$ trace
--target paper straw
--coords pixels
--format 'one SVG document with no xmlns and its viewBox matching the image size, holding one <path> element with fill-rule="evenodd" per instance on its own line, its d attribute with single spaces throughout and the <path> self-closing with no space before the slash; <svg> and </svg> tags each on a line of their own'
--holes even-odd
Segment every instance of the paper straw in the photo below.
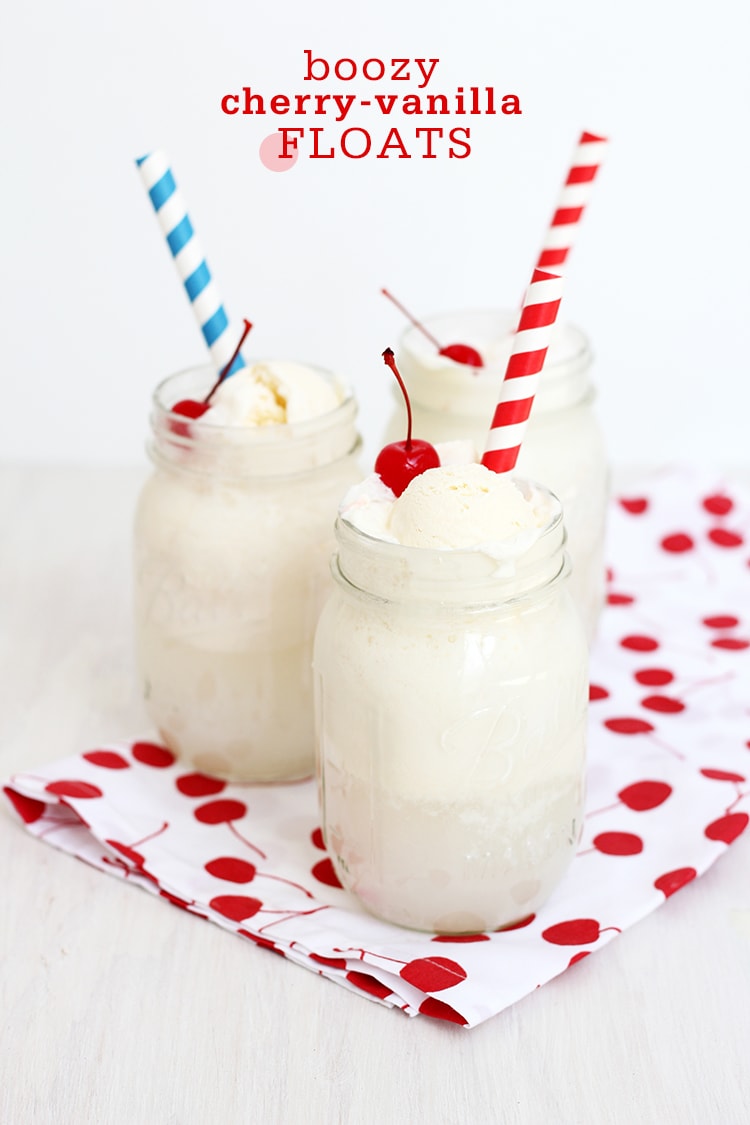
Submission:
<svg viewBox="0 0 750 1125">
<path fill-rule="evenodd" d="M 558 312 L 564 284 L 561 277 L 536 269 L 526 295 L 501 389 L 500 400 L 493 417 L 482 464 L 499 474 L 513 471 L 516 464 Z"/>
<path fill-rule="evenodd" d="M 608 139 L 583 131 L 576 148 L 568 175 L 557 202 L 555 211 L 536 265 L 537 269 L 559 268 L 565 264 L 577 233 L 583 213 L 591 195 L 596 175 L 605 155 L 608 144 Z"/>
<path fill-rule="evenodd" d="M 236 334 L 232 333 L 222 301 L 190 219 L 182 195 L 177 186 L 165 154 L 158 150 L 135 160 L 148 193 L 199 326 L 209 350 L 214 367 L 219 371 L 227 364 L 233 354 Z M 239 354 L 227 375 L 232 374 L 246 366 L 243 357 Z"/>
</svg>

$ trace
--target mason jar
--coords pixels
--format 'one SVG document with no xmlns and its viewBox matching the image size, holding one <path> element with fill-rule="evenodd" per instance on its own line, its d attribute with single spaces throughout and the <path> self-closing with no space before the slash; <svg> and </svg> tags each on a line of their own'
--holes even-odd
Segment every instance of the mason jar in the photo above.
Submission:
<svg viewBox="0 0 750 1125">
<path fill-rule="evenodd" d="M 341 494 L 360 477 L 355 460 L 360 443 L 355 427 L 356 406 L 351 393 L 341 386 L 339 407 L 318 417 L 294 424 L 261 426 L 218 426 L 172 413 L 169 407 L 184 398 L 202 399 L 213 381 L 214 372 L 206 368 L 184 371 L 165 380 L 154 392 L 149 453 L 155 469 L 139 497 L 135 529 L 135 606 L 137 655 L 144 700 L 150 717 L 167 746 L 194 769 L 232 780 L 251 782 L 287 781 L 311 775 L 315 769 L 311 658 L 316 620 L 330 582 L 329 559 L 334 545 L 333 524 Z"/>
<path fill-rule="evenodd" d="M 331 565 L 336 586 L 321 615 L 314 648 L 319 789 L 325 842 L 340 882 L 367 910 L 385 920 L 418 930 L 457 934 L 497 929 L 535 912 L 557 884 L 572 859 L 582 830 L 588 688 L 586 638 L 567 588 L 568 569 L 560 504 L 544 490 L 551 517 L 534 544 L 517 560 L 501 562 L 481 551 L 415 548 L 373 538 L 339 517 L 336 527 L 338 550 Z"/>
<path fill-rule="evenodd" d="M 570 591 L 583 619 L 589 641 L 593 638 L 605 595 L 604 539 L 609 475 L 603 436 L 592 407 L 595 395 L 590 379 L 592 355 L 586 336 L 572 325 L 556 325 L 517 465 L 517 473 L 546 484 L 562 500 L 572 568 Z M 432 343 L 412 327 L 401 337 L 397 359 L 411 398 L 415 437 L 436 443 L 471 438 L 481 457 L 498 400 L 518 313 L 504 311 L 473 311 L 429 317 L 423 322 L 441 344 L 466 343 L 478 348 L 486 364 L 481 369 L 459 364 L 439 354 Z M 394 388 L 396 403 L 385 441 L 401 440 L 405 435 L 405 410 L 398 388 Z"/>
</svg>

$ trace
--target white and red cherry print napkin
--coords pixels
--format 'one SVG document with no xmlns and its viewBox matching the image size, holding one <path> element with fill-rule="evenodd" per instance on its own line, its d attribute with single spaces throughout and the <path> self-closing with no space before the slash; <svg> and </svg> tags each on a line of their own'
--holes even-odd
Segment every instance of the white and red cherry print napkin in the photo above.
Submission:
<svg viewBox="0 0 750 1125">
<path fill-rule="evenodd" d="M 750 801 L 750 499 L 731 483 L 701 480 L 688 472 L 664 471 L 612 503 L 609 528 L 610 592 L 592 662 L 587 814 L 578 854 L 562 884 L 540 912 L 506 931 L 455 938 L 412 933 L 369 917 L 339 887 L 318 826 L 314 783 L 258 788 L 228 784 L 182 767 L 167 749 L 149 742 L 107 745 L 12 779 L 5 791 L 29 831 L 95 866 L 383 1004 L 471 1027 L 483 1022 L 611 940 L 706 870 L 747 826 Z"/>
</svg>

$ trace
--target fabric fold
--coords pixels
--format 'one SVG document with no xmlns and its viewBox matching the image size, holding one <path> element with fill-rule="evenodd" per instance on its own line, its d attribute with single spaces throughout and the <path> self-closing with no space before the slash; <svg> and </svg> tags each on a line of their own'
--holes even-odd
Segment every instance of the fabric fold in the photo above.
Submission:
<svg viewBox="0 0 750 1125">
<path fill-rule="evenodd" d="M 750 804 L 750 732 L 747 691 L 750 680 L 750 551 L 744 537 L 750 525 L 750 502 L 738 486 L 680 469 L 654 474 L 611 504 L 609 536 L 609 597 L 592 657 L 587 806 L 581 846 L 567 875 L 541 912 L 502 932 L 454 937 L 409 932 L 371 917 L 340 888 L 319 829 L 314 782 L 276 787 L 237 786 L 187 769 L 165 747 L 146 741 L 107 744 L 11 779 L 4 792 L 31 834 L 99 868 L 381 1004 L 471 1027 L 491 1017 L 612 940 L 706 870 L 747 827 Z"/>
</svg>

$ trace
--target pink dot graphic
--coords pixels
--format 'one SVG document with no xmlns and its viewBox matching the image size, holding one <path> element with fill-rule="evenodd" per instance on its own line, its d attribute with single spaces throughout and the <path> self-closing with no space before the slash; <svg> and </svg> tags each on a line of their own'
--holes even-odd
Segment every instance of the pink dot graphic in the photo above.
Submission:
<svg viewBox="0 0 750 1125">
<path fill-rule="evenodd" d="M 294 137 L 290 138 L 285 145 L 283 135 L 279 130 L 269 135 L 261 142 L 259 150 L 260 160 L 265 167 L 274 172 L 282 172 L 290 170 L 298 160 L 298 151 L 296 145 L 293 146 Z M 286 154 L 283 153 L 286 146 Z"/>
</svg>

